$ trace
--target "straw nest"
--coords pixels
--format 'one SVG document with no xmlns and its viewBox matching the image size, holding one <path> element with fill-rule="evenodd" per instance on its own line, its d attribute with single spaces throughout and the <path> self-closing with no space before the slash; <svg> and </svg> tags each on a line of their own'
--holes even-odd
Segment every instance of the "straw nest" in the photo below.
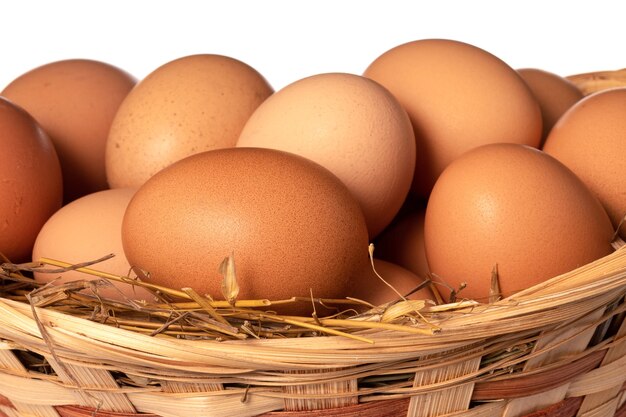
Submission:
<svg viewBox="0 0 626 417">
<path fill-rule="evenodd" d="M 294 318 L 271 313 L 273 305 L 311 300 L 244 300 L 216 301 L 187 289 L 168 289 L 148 284 L 135 277 L 119 277 L 98 270 L 98 260 L 75 266 L 51 258 L 19 266 L 5 261 L 0 271 L 3 282 L 0 297 L 0 416 L 147 416 L 156 417 L 211 416 L 351 416 L 402 417 L 626 416 L 626 323 L 626 245 L 618 238 L 610 255 L 504 299 L 485 304 L 464 300 L 443 304 L 399 298 L 388 305 L 372 306 L 361 300 L 313 300 L 317 303 L 337 306 L 337 314 Z M 158 301 L 149 303 L 136 300 L 114 301 L 101 297 L 98 290 L 114 281 L 130 282 L 154 290 Z M 86 279 L 56 286 L 37 286 L 30 277 L 35 270 L 57 273 L 70 269 L 84 272 Z M 235 280 L 225 267 L 225 282 L 233 286 Z"/>
</svg>

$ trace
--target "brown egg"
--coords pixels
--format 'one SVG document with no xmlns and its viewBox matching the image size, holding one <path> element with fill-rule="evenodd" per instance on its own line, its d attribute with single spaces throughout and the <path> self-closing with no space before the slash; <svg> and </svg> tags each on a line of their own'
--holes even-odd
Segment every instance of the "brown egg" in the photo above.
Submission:
<svg viewBox="0 0 626 417">
<path fill-rule="evenodd" d="M 565 78 L 553 73 L 544 70 L 533 68 L 523 68 L 517 70 L 533 93 L 539 104 L 541 109 L 543 125 L 542 144 L 550 131 L 559 118 L 574 104 L 578 101 L 583 98 L 582 92 L 570 81 Z"/>
<path fill-rule="evenodd" d="M 396 291 L 406 298 L 412 300 L 434 300 L 435 298 L 432 292 L 428 286 L 415 290 L 426 280 L 419 277 L 410 271 L 396 264 L 378 259 L 374 259 L 374 266 L 378 275 L 395 289 L 391 288 L 377 276 L 370 266 L 362 278 L 356 281 L 357 283 L 352 292 L 352 297 L 369 302 L 374 305 L 380 305 L 400 299 Z"/>
<path fill-rule="evenodd" d="M 538 104 L 528 87 L 516 71 L 494 55 L 478 47 L 457 41 L 442 39 L 423 39 L 402 44 L 387 51 L 374 60 L 365 71 L 363 75 L 379 82 L 394 94 L 409 114 L 415 133 L 418 148 L 416 177 L 412 188 L 414 192 L 424 197 L 428 195 L 438 176 L 449 163 L 466 151 L 484 144 L 499 142 L 507 142 L 538 146 L 541 138 L 541 112 Z"/>
<path fill-rule="evenodd" d="M 62 206 L 62 174 L 57 154 L 50 139 L 37 123 L 25 110 L 0 96 L 0 144 L 3 160 L 0 166 L 0 183 L 2 187 L 2 198 L 0 198 L 0 259 L 5 257 L 14 262 L 24 262 L 29 260 L 34 242 L 40 229 L 50 216 Z"/>
<path fill-rule="evenodd" d="M 616 230 L 626 215 L 626 88 L 615 88 L 592 94 L 579 101 L 566 112 L 555 126 L 548 137 L 544 146 L 544 151 L 559 160 L 575 172 L 600 200 L 609 214 Z M 626 238 L 626 225 L 621 224 L 620 233 L 621 237 Z"/>
<path fill-rule="evenodd" d="M 424 241 L 424 228 L 425 206 L 421 206 L 405 212 L 399 215 L 375 240 L 375 254 L 377 258 L 396 264 L 410 271 L 416 275 L 425 279 L 429 277 L 429 270 L 425 252 Z"/>
<path fill-rule="evenodd" d="M 341 181 L 329 171 L 308 159 L 281 151 L 257 148 L 227 148 L 193 155 L 175 163 L 156 174 L 140 187 L 127 209 L 122 228 L 124 250 L 131 264 L 148 271 L 153 282 L 172 288 L 189 287 L 218 299 L 224 299 L 221 288 L 222 278 L 218 268 L 224 259 L 232 254 L 235 260 L 237 281 L 240 289 L 237 299 L 283 299 L 295 296 L 310 297 L 332 298 L 346 297 L 350 279 L 362 270 L 368 259 L 368 239 L 364 217 L 358 203 Z M 304 309 L 310 309 L 310 303 L 305 303 Z"/>
<path fill-rule="evenodd" d="M 232 58 L 218 55 L 200 54 L 180 58 L 167 63 L 156 69 L 140 82 L 124 101 L 116 115 L 110 131 L 106 149 L 106 167 L 108 181 L 111 187 L 138 187 L 159 170 L 184 157 L 207 150 L 233 147 L 244 124 L 250 115 L 273 91 L 265 79 L 251 66 Z"/>
<path fill-rule="evenodd" d="M 357 75 L 342 73 L 324 73 L 298 80 L 277 92 L 260 106 L 252 115 L 246 124 L 237 142 L 238 147 L 260 147 L 276 149 L 295 153 L 313 160 L 331 171 L 345 183 L 361 204 L 368 226 L 370 237 L 375 236 L 389 223 L 399 210 L 410 188 L 415 168 L 415 140 L 409 118 L 397 100 L 383 87 L 371 80 Z"/>
<path fill-rule="evenodd" d="M 431 273 L 454 288 L 466 281 L 467 287 L 458 296 L 486 302 L 489 296 L 492 271 L 496 264 L 502 296 L 507 296 L 611 253 L 612 227 L 608 216 L 598 200 L 574 173 L 552 157 L 537 149 L 517 144 L 490 144 L 469 151 L 448 166 L 435 185 L 427 205 L 424 228 L 426 254 Z"/>
<path fill-rule="evenodd" d="M 47 64 L 27 72 L 10 83 L 0 95 L 7 97 L 27 110 L 41 125 L 50 136 L 56 148 L 62 167 L 64 183 L 64 199 L 66 203 L 87 194 L 108 188 L 106 180 L 104 156 L 106 139 L 113 118 L 121 102 L 135 84 L 136 80 L 126 72 L 112 65 L 98 61 L 82 59 L 70 59 Z"/>
<path fill-rule="evenodd" d="M 96 260 L 113 253 L 113 258 L 95 264 L 90 268 L 121 276 L 129 276 L 130 266 L 123 252 L 121 233 L 122 220 L 127 206 L 134 194 L 134 189 L 110 189 L 86 195 L 64 206 L 46 222 L 36 239 L 31 258 L 36 261 L 43 257 L 71 263 L 79 263 Z M 111 281 L 112 285 L 100 285 L 97 291 L 100 296 L 117 300 L 138 299 L 148 300 L 154 298 L 148 291 L 140 287 Z M 46 283 L 52 281 L 59 284 L 77 280 L 89 280 L 97 277 L 76 271 L 60 273 L 35 273 L 36 281 Z M 87 292 L 93 295 L 93 290 Z"/>
</svg>

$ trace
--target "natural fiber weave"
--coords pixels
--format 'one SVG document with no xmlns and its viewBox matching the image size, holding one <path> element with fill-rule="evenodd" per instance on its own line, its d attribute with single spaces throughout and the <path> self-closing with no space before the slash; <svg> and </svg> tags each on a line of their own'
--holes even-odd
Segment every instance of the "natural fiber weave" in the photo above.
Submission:
<svg viewBox="0 0 626 417">
<path fill-rule="evenodd" d="M 0 395 L 8 399 L 0 404 L 0 410 L 8 416 L 71 416 L 94 415 L 106 416 L 142 413 L 159 417 L 200 416 L 429 416 L 475 417 L 480 416 L 619 416 L 625 409 L 626 354 L 624 314 L 626 310 L 626 246 L 606 257 L 493 304 L 462 303 L 439 306 L 420 303 L 419 316 L 411 309 L 404 309 L 382 328 L 362 326 L 369 320 L 375 323 L 385 315 L 375 311 L 347 320 L 361 320 L 360 327 L 331 326 L 347 336 L 302 335 L 298 337 L 217 340 L 211 337 L 190 339 L 161 333 L 152 335 L 117 327 L 113 316 L 100 324 L 96 315 L 72 314 L 62 301 L 39 308 L 13 297 L 0 299 Z M 345 322 L 320 319 L 318 324 Z"/>
</svg>

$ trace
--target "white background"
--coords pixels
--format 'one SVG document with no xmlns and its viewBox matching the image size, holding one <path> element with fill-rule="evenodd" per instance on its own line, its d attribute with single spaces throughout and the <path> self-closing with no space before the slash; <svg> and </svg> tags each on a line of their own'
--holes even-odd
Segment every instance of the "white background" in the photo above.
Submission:
<svg viewBox="0 0 626 417">
<path fill-rule="evenodd" d="M 284 0 L 177 1 L 145 0 L 110 1 L 68 0 L 16 0 L 0 3 L 0 90 L 23 72 L 52 61 L 69 58 L 89 58 L 104 61 L 124 69 L 140 79 L 169 60 L 195 53 L 218 53 L 242 60 L 257 69 L 277 89 L 300 78 L 318 73 L 340 71 L 360 74 L 381 53 L 401 43 L 424 38 L 445 38 L 461 40 L 478 46 L 498 56 L 514 68 L 534 67 L 565 75 L 602 69 L 626 68 L 626 25 L 624 7 L 617 1 L 521 1 L 517 2 L 473 0 L 460 1 Z"/>
</svg>

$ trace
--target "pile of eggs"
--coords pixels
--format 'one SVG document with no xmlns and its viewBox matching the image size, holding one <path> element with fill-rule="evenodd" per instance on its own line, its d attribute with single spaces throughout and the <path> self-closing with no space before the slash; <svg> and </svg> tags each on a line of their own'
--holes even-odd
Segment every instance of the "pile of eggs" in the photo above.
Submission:
<svg viewBox="0 0 626 417">
<path fill-rule="evenodd" d="M 96 268 L 126 277 L 137 267 L 149 282 L 175 289 L 188 287 L 217 299 L 224 297 L 219 266 L 230 255 L 236 260 L 238 299 L 336 298 L 357 297 L 378 305 L 398 298 L 398 293 L 415 298 L 434 298 L 428 287 L 412 293 L 430 276 L 444 298 L 461 289 L 457 296 L 485 302 L 493 298 L 492 272 L 497 271 L 499 296 L 504 297 L 609 254 L 626 210 L 626 88 L 615 88 L 585 96 L 565 78 L 537 68 L 514 69 L 489 52 L 464 42 L 442 39 L 421 39 L 396 46 L 378 56 L 361 74 L 339 73 L 314 74 L 275 92 L 264 76 L 247 64 L 228 56 L 201 54 L 182 57 L 161 66 L 139 81 L 122 69 L 99 61 L 76 59 L 49 63 L 23 74 L 0 91 L 0 139 L 5 157 L 0 169 L 3 197 L 0 201 L 0 254 L 15 263 L 46 257 L 76 263 L 116 254 Z M 125 283 L 102 289 L 104 296 L 150 299 L 150 292 Z M 74 271 L 60 275 L 36 273 L 34 278 L 43 282 L 85 279 Z M 373 241 L 374 261 L 368 249 Z"/>
</svg>

